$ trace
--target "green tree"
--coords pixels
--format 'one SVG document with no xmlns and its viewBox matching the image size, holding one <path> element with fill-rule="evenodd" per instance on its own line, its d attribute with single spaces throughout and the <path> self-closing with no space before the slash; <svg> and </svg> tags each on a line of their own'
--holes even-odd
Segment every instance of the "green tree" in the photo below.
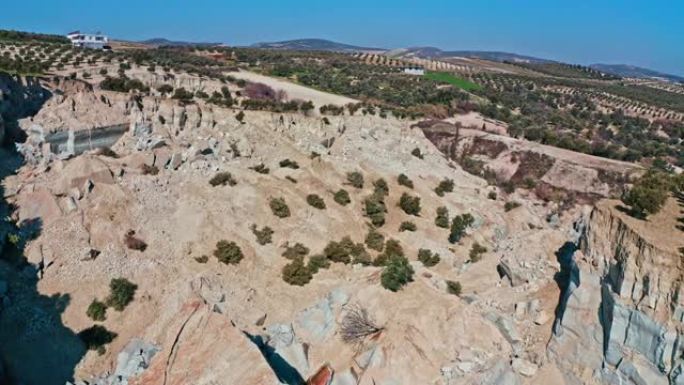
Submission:
<svg viewBox="0 0 684 385">
<path fill-rule="evenodd" d="M 405 213 L 411 215 L 418 216 L 421 210 L 420 203 L 420 197 L 413 197 L 406 193 L 403 193 L 400 199 L 399 205 Z"/>
<path fill-rule="evenodd" d="M 347 173 L 347 180 L 349 184 L 358 189 L 359 189 L 363 188 L 364 184 L 364 180 L 363 176 L 360 172 L 356 171 L 352 172 Z"/>
<path fill-rule="evenodd" d="M 381 284 L 386 289 L 395 292 L 401 289 L 405 285 L 413 280 L 414 269 L 411 267 L 407 258 L 403 256 L 395 256 L 390 259 L 381 274 Z"/>
<path fill-rule="evenodd" d="M 399 175 L 397 179 L 398 184 L 412 189 L 414 188 L 414 186 L 413 182 L 409 177 L 402 173 L 402 174 Z"/>
<path fill-rule="evenodd" d="M 345 206 L 351 202 L 351 200 L 349 194 L 346 190 L 342 189 L 339 189 L 334 195 L 334 201 L 343 206 Z"/>
<path fill-rule="evenodd" d="M 423 265 L 427 267 L 431 267 L 436 265 L 440 262 L 440 258 L 439 254 L 435 253 L 433 254 L 431 250 L 425 249 L 419 249 L 418 254 L 418 260 L 423 263 Z"/>
<path fill-rule="evenodd" d="M 214 252 L 214 256 L 221 262 L 225 264 L 238 264 L 242 260 L 244 256 L 239 246 L 235 242 L 231 241 L 230 242 L 222 240 L 217 243 L 216 248 Z"/>
<path fill-rule="evenodd" d="M 466 229 L 474 223 L 474 219 L 471 214 L 466 213 L 455 217 L 452 221 L 451 227 L 451 231 L 449 237 L 449 242 L 453 244 L 459 242 L 465 233 Z"/>
<path fill-rule="evenodd" d="M 322 198 L 316 194 L 309 194 L 306 199 L 308 204 L 313 207 L 322 210 L 326 208 L 325 202 L 324 202 L 323 198 Z"/>
<path fill-rule="evenodd" d="M 280 218 L 285 218 L 290 216 L 291 214 L 290 210 L 283 198 L 273 198 L 269 201 L 269 205 L 274 215 Z"/>
<path fill-rule="evenodd" d="M 115 278 L 110 281 L 110 293 L 106 301 L 106 305 L 113 308 L 118 311 L 123 311 L 128 304 L 133 301 L 137 289 L 137 285 L 124 278 Z"/>
<path fill-rule="evenodd" d="M 448 209 L 444 206 L 440 206 L 442 207 L 438 207 L 436 211 L 437 215 L 435 219 L 435 225 L 441 228 L 449 228 L 449 214 Z"/>
<path fill-rule="evenodd" d="M 298 257 L 293 260 L 289 263 L 283 267 L 282 273 L 282 277 L 285 282 L 291 285 L 303 286 L 309 283 L 313 277 L 311 270 L 304 264 L 302 257 Z"/>
<path fill-rule="evenodd" d="M 655 214 L 661 210 L 667 199 L 670 191 L 677 189 L 676 183 L 672 183 L 677 180 L 672 178 L 667 173 L 651 170 L 641 177 L 627 193 L 623 195 L 622 202 L 631 207 L 632 215 L 640 218 L 644 218 L 648 215 Z"/>
<path fill-rule="evenodd" d="M 460 283 L 460 282 L 448 280 L 446 281 L 447 287 L 447 292 L 450 294 L 457 295 L 455 296 L 460 296 L 462 292 L 462 287 Z"/>
<path fill-rule="evenodd" d="M 103 302 L 94 299 L 89 306 L 86 312 L 88 317 L 95 321 L 102 321 L 106 320 L 106 315 L 107 305 Z"/>
</svg>

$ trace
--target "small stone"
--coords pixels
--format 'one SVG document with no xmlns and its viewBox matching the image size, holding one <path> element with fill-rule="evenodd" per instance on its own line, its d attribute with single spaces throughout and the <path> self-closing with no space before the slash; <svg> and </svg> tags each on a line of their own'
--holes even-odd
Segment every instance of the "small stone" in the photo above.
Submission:
<svg viewBox="0 0 684 385">
<path fill-rule="evenodd" d="M 527 307 L 527 303 L 523 302 L 520 302 L 515 304 L 515 315 L 517 319 L 523 319 L 526 313 Z"/>
<path fill-rule="evenodd" d="M 175 170 L 179 168 L 183 161 L 182 154 L 178 153 L 176 153 L 172 155 L 169 165 L 169 168 Z"/>
<path fill-rule="evenodd" d="M 64 202 L 65 212 L 68 213 L 75 211 L 77 208 L 76 202 L 75 201 L 73 197 L 66 197 L 65 199 L 64 197 Z"/>
<path fill-rule="evenodd" d="M 541 303 L 539 299 L 535 299 L 528 303 L 528 313 L 531 314 L 536 314 L 540 309 L 540 307 Z"/>
<path fill-rule="evenodd" d="M 536 373 L 538 369 L 536 365 L 532 363 L 527 360 L 519 358 L 515 358 L 512 363 L 512 367 L 514 371 L 526 377 L 533 377 Z"/>
<path fill-rule="evenodd" d="M 550 318 L 547 312 L 543 310 L 541 310 L 534 320 L 534 323 L 538 325 L 542 325 L 546 324 L 549 320 Z"/>
</svg>

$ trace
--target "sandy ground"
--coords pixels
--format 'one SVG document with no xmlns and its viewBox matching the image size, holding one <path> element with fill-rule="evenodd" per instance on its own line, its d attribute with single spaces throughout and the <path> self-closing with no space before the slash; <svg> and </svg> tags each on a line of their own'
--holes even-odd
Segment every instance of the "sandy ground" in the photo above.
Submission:
<svg viewBox="0 0 684 385">
<path fill-rule="evenodd" d="M 271 77 L 245 71 L 231 72 L 227 75 L 229 75 L 239 79 L 243 79 L 247 81 L 263 83 L 277 90 L 282 90 L 286 92 L 289 99 L 311 100 L 317 107 L 327 104 L 332 104 L 342 106 L 351 103 L 358 103 L 359 101 L 354 99 L 339 95 L 332 94 L 320 91 L 293 83 L 286 80 Z"/>
</svg>

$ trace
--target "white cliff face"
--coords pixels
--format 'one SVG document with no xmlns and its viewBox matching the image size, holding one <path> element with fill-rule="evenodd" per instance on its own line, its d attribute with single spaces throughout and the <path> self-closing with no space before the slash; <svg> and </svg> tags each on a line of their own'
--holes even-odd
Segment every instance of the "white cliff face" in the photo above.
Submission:
<svg viewBox="0 0 684 385">
<path fill-rule="evenodd" d="M 677 384 L 684 382 L 682 375 L 683 362 L 682 329 L 681 319 L 682 309 L 680 290 L 681 274 L 680 257 L 666 244 L 657 244 L 640 232 L 628 218 L 614 208 L 616 201 L 607 201 L 599 204 L 592 212 L 581 241 L 581 284 L 569 299 L 563 324 L 564 330 L 571 332 L 552 340 L 549 351 L 560 362 L 564 361 L 569 372 L 582 373 L 582 368 L 594 370 L 592 383 Z M 568 359 L 572 351 L 588 352 L 578 359 Z"/>
</svg>

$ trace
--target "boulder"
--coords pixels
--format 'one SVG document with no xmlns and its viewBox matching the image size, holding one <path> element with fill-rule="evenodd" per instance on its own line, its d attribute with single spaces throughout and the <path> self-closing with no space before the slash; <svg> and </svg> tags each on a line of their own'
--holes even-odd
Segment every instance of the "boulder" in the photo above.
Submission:
<svg viewBox="0 0 684 385">
<path fill-rule="evenodd" d="M 161 350 L 155 354 L 150 354 L 155 348 L 151 345 L 143 342 L 143 357 L 152 356 L 148 367 L 138 376 L 129 379 L 129 384 L 145 385 L 226 384 L 255 385 L 276 385 L 280 382 L 258 349 L 243 332 L 232 325 L 229 318 L 212 311 L 210 306 L 198 299 L 186 303 L 179 311 L 174 323 L 168 327 L 167 333 L 160 341 Z M 134 364 L 121 366 L 138 372 L 142 367 L 136 364 L 142 361 L 136 358 L 124 362 Z"/>
<path fill-rule="evenodd" d="M 62 195 L 66 195 L 68 191 L 74 188 L 81 188 L 86 185 L 87 180 L 95 184 L 101 183 L 104 184 L 114 184 L 115 180 L 110 169 L 105 162 L 95 156 L 84 155 L 75 158 L 67 163 L 61 173 L 61 177 L 58 181 L 55 187 L 55 193 Z"/>
<path fill-rule="evenodd" d="M 536 365 L 529 361 L 521 358 L 515 358 L 512 362 L 512 367 L 515 372 L 525 377 L 533 377 L 536 373 L 538 369 Z"/>
</svg>

